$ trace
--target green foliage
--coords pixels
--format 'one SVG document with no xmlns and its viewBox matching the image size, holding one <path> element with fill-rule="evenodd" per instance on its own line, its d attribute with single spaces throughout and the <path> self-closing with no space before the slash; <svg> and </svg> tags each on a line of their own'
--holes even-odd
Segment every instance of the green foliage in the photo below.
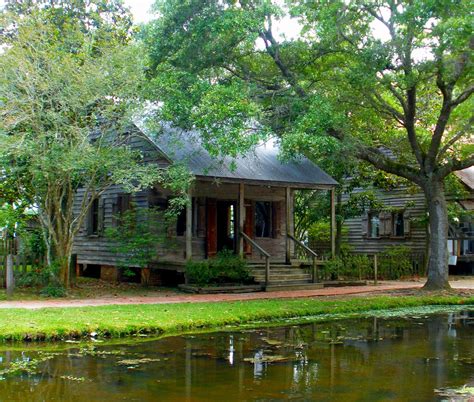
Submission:
<svg viewBox="0 0 474 402">
<path fill-rule="evenodd" d="M 59 276 L 60 265 L 56 263 L 49 266 L 44 266 L 29 270 L 25 272 L 21 272 L 19 271 L 15 273 L 15 282 L 18 287 L 28 287 L 40 289 L 40 295 L 50 297 L 62 297 L 66 296 L 66 290 L 60 281 Z"/>
<path fill-rule="evenodd" d="M 249 283 L 251 280 L 250 271 L 245 260 L 229 251 L 225 250 L 218 253 L 215 258 L 201 261 L 188 261 L 186 265 L 186 274 L 188 279 L 191 284 L 195 284 L 201 286 L 205 286 L 232 283 L 239 284 Z"/>
<path fill-rule="evenodd" d="M 380 253 L 378 270 L 380 278 L 389 280 L 392 279 L 399 279 L 405 277 L 409 277 L 415 274 L 421 274 L 418 272 L 414 272 L 413 268 L 410 248 L 401 245 L 399 246 L 392 246 L 388 248 L 382 253 Z"/>
<path fill-rule="evenodd" d="M 65 297 L 67 293 L 66 290 L 62 284 L 58 283 L 50 283 L 40 290 L 40 294 L 43 296 L 55 298 L 61 297 Z"/>
<path fill-rule="evenodd" d="M 117 227 L 107 228 L 105 232 L 106 237 L 109 241 L 109 249 L 120 257 L 118 266 L 124 268 L 124 274 L 133 274 L 125 269 L 130 266 L 144 268 L 153 260 L 157 258 L 158 246 L 167 242 L 166 232 L 167 224 L 163 211 L 154 209 L 140 208 L 134 206 L 120 215 L 113 217 L 117 222 Z"/>
<path fill-rule="evenodd" d="M 321 220 L 313 223 L 310 227 L 308 231 L 308 237 L 311 241 L 320 242 L 330 242 L 330 234 L 331 236 L 330 227 L 330 223 L 326 220 Z M 343 227 L 342 231 L 342 235 L 346 235 L 348 232 L 348 228 Z"/>
<path fill-rule="evenodd" d="M 328 260 L 320 270 L 322 277 L 326 279 L 374 279 L 374 261 L 373 256 L 368 256 L 364 254 L 356 254 L 347 249 L 343 249 L 339 257 Z M 378 254 L 378 279 L 387 280 L 395 280 L 410 277 L 421 274 L 413 268 L 412 255 L 411 250 L 405 246 L 391 246 L 383 252 Z M 422 270 L 422 267 L 417 268 Z"/>
<path fill-rule="evenodd" d="M 142 36 L 150 58 L 149 99 L 162 101 L 157 118 L 188 128 L 194 127 L 204 133 L 207 145 L 215 154 L 221 151 L 233 155 L 248 150 L 251 144 L 272 135 L 280 140 L 286 155 L 305 154 L 319 163 L 338 179 L 347 175 L 356 179 L 365 165 L 353 161 L 357 158 L 384 172 L 383 176 L 394 175 L 420 187 L 428 194 L 434 190 L 443 197 L 443 180 L 449 173 L 474 165 L 474 143 L 472 133 L 472 113 L 474 102 L 472 37 L 474 22 L 471 2 L 467 0 L 434 1 L 300 0 L 282 2 L 218 0 L 197 1 L 161 0 L 156 3 L 158 18 L 145 28 Z M 439 253 L 432 252 L 429 275 L 430 285 L 447 281 L 447 264 L 437 255 L 446 255 L 447 247 Z M 280 28 L 289 18 L 298 23 L 300 30 L 295 36 L 285 36 Z M 437 219 L 431 214 L 431 224 L 437 226 Z M 342 222 L 343 210 L 337 212 Z M 443 277 L 442 282 L 434 279 L 439 275 Z"/>
<path fill-rule="evenodd" d="M 373 278 L 373 260 L 366 255 L 362 255 L 346 253 L 341 253 L 341 257 L 332 258 L 325 263 L 321 270 L 322 277 L 326 279 L 364 279 Z"/>
<path fill-rule="evenodd" d="M 122 135 L 128 130 L 132 116 L 140 105 L 139 89 L 144 77 L 143 51 L 137 44 L 130 42 L 130 15 L 118 1 L 105 2 L 94 1 L 73 3 L 66 1 L 56 2 L 53 7 L 49 1 L 27 2 L 10 1 L 7 8 L 0 15 L 5 34 L 2 38 L 5 44 L 0 61 L 0 102 L 2 106 L 0 124 L 0 169 L 22 198 L 36 206 L 40 223 L 44 232 L 49 262 L 55 258 L 63 263 L 60 274 L 66 287 L 69 283 L 68 266 L 74 237 L 82 225 L 92 202 L 104 191 L 113 184 L 121 185 L 126 191 L 136 191 L 157 182 L 163 175 L 156 167 L 143 165 L 141 153 L 130 150 Z M 82 199 L 76 199 L 76 215 L 73 211 L 76 195 L 81 193 Z"/>
</svg>

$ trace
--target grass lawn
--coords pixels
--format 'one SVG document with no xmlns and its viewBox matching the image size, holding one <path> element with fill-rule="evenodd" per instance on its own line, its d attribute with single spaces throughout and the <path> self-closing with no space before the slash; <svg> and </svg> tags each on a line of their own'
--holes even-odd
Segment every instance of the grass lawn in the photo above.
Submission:
<svg viewBox="0 0 474 402">
<path fill-rule="evenodd" d="M 0 340 L 58 340 L 62 339 L 88 337 L 91 332 L 97 332 L 99 336 L 116 337 L 141 333 L 154 334 L 168 334 L 200 329 L 221 328 L 227 325 L 235 326 L 260 321 L 274 321 L 309 316 L 322 319 L 328 319 L 375 310 L 390 309 L 432 305 L 474 305 L 474 296 L 436 295 L 422 295 L 397 297 L 388 296 L 360 297 L 344 299 L 310 299 L 262 300 L 231 302 L 163 304 L 155 305 L 117 305 L 93 307 L 69 308 L 46 308 L 37 310 L 17 309 L 0 309 Z"/>
</svg>

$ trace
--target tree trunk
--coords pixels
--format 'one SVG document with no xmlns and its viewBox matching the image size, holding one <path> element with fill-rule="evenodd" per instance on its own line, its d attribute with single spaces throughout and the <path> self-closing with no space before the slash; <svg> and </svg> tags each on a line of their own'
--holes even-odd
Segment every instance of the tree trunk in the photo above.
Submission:
<svg viewBox="0 0 474 402">
<path fill-rule="evenodd" d="M 73 242 L 68 239 L 60 244 L 57 244 L 55 248 L 55 253 L 56 261 L 59 265 L 60 268 L 59 273 L 59 277 L 62 283 L 65 288 L 69 288 L 71 284 L 70 277 L 72 250 L 71 243 Z"/>
<path fill-rule="evenodd" d="M 444 185 L 442 181 L 431 180 L 426 183 L 424 189 L 429 215 L 429 225 L 430 233 L 429 244 L 430 252 L 428 266 L 428 279 L 423 289 L 433 290 L 448 289 L 450 288 L 448 280 L 448 248 L 447 244 L 448 236 L 448 222 L 447 205 L 445 195 Z"/>
</svg>

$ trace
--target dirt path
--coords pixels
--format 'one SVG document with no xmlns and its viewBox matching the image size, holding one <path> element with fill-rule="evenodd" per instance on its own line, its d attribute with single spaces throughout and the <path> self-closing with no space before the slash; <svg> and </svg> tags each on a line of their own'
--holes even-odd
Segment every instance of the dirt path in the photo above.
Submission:
<svg viewBox="0 0 474 402">
<path fill-rule="evenodd" d="M 77 307 L 111 305 L 154 304 L 183 303 L 210 302 L 273 299 L 317 297 L 328 297 L 352 295 L 364 296 L 401 290 L 417 289 L 422 287 L 423 282 L 414 282 L 386 281 L 376 286 L 372 285 L 362 286 L 340 287 L 326 288 L 315 290 L 277 291 L 270 292 L 204 295 L 173 294 L 160 296 L 149 296 L 115 297 L 92 299 L 64 300 L 8 301 L 0 302 L 0 309 L 7 308 L 14 308 L 37 309 L 49 307 L 57 308 L 62 307 Z M 452 281 L 451 286 L 455 289 L 474 290 L 474 278 Z"/>
</svg>

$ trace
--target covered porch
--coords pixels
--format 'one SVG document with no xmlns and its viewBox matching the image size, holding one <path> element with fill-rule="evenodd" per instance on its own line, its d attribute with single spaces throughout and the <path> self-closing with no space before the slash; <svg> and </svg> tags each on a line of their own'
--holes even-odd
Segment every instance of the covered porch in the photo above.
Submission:
<svg viewBox="0 0 474 402">
<path fill-rule="evenodd" d="M 200 176 L 188 194 L 189 200 L 187 207 L 181 218 L 181 228 L 178 232 L 178 236 L 182 234 L 185 260 L 212 258 L 224 250 L 238 254 L 247 260 L 252 268 L 256 280 L 266 286 L 283 282 L 302 283 L 318 283 L 317 267 L 321 258 L 305 244 L 295 237 L 294 228 L 294 196 L 296 191 L 306 189 L 327 191 L 331 201 L 330 217 L 331 227 L 331 252 L 335 253 L 335 219 L 334 184 L 291 183 L 250 180 L 212 180 Z M 306 264 L 302 264 L 301 259 L 294 259 L 296 253 L 305 256 Z"/>
</svg>

